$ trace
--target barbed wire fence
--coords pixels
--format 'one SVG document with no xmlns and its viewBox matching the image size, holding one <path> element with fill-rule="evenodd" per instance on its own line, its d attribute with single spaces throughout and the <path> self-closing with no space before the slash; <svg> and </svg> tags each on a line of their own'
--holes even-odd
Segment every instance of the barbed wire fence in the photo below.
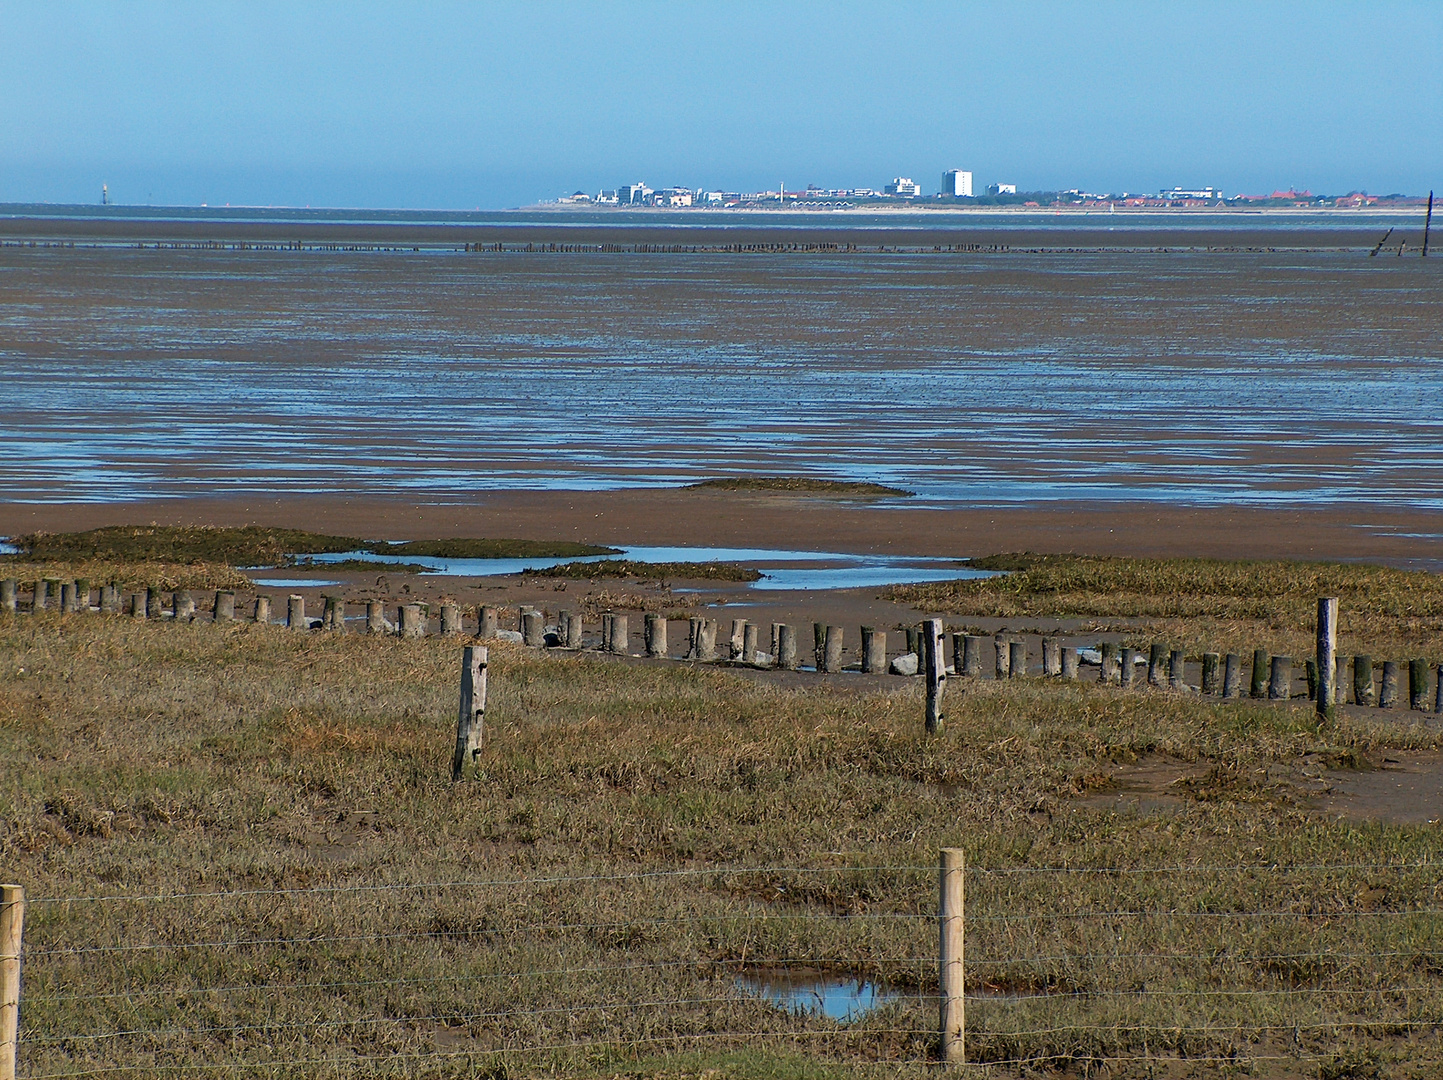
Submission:
<svg viewBox="0 0 1443 1080">
<path fill-rule="evenodd" d="M 748 867 L 160 893 L 113 892 L 71 897 L 4 895 L 4 944 L 6 1056 L 24 1078 L 190 1073 L 250 1075 L 471 1075 L 523 1059 L 560 1066 L 757 1048 L 894 1071 L 951 1061 L 1008 1075 L 1036 1068 L 1187 1060 L 1193 1064 L 1323 1060 L 1395 1052 L 1437 1037 L 1443 1022 L 1443 901 L 1437 864 L 1426 861 L 1313 866 L 969 867 L 941 866 Z"/>
</svg>

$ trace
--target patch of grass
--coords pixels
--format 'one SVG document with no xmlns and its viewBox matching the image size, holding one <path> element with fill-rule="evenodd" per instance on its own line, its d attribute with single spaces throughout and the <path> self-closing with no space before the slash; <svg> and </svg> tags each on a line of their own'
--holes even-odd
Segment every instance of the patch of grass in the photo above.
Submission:
<svg viewBox="0 0 1443 1080">
<path fill-rule="evenodd" d="M 1105 625 L 1111 620 L 1148 620 L 1148 629 L 1192 650 L 1245 651 L 1257 646 L 1298 658 L 1312 653 L 1317 598 L 1336 595 L 1340 603 L 1339 643 L 1341 652 L 1443 660 L 1443 576 L 1361 564 L 1143 558 L 1015 553 L 973 560 L 973 567 L 1008 572 L 998 577 L 890 587 L 883 596 L 938 614 L 1016 618 L 1089 618 Z"/>
<path fill-rule="evenodd" d="M 914 493 L 906 490 L 869 482 L 840 481 L 805 477 L 743 476 L 717 478 L 686 485 L 687 490 L 714 490 L 788 493 L 848 497 L 911 497 Z"/>
<path fill-rule="evenodd" d="M 21 585 L 22 591 L 27 591 L 27 584 L 38 580 L 73 581 L 86 580 L 96 587 L 114 582 L 127 592 L 153 587 L 164 589 L 244 589 L 250 587 L 249 579 L 231 566 L 205 561 L 175 562 L 155 560 L 118 560 L 106 557 L 59 560 L 42 560 L 18 556 L 0 556 L 0 577 L 14 577 Z"/>
<path fill-rule="evenodd" d="M 1153 1065 L 1103 1060 L 1147 1054 L 1161 1076 L 1195 1075 L 1195 1059 L 1281 1053 L 1296 1076 L 1308 1060 L 1343 1054 L 1426 1076 L 1443 1064 L 1437 1040 L 1395 1037 L 1443 1015 L 1436 869 L 1443 847 L 1437 827 L 1350 823 L 1307 811 L 1302 761 L 1361 759 L 1389 748 L 1436 747 L 1441 735 L 1421 726 L 1348 718 L 1320 731 L 1309 709 L 1029 680 L 949 683 L 945 730 L 925 736 L 918 679 L 866 690 L 849 678 L 818 678 L 796 688 L 718 668 L 625 662 L 490 643 L 488 732 L 477 778 L 450 783 L 459 644 L 228 625 L 0 614 L 0 811 L 0 866 L 28 888 L 22 1075 L 128 1067 L 222 1076 L 759 1076 L 925 1077 L 935 1040 L 937 848 L 967 850 L 968 1059 L 1046 1058 L 1053 1070 L 1147 1077 Z M 883 980 L 901 999 L 849 1025 L 785 1013 L 737 991 L 737 973 L 801 962 L 818 974 Z M 1187 763 L 1197 779 L 1164 808 L 1102 809 L 1076 800 L 1087 779 L 1151 754 Z M 45 904 L 46 899 L 86 896 L 172 897 Z"/>
<path fill-rule="evenodd" d="M 667 578 L 749 582 L 760 580 L 764 576 L 757 570 L 730 563 L 712 561 L 707 562 L 653 563 L 630 560 L 608 560 L 593 562 L 572 562 L 541 569 L 528 568 L 522 572 L 529 576 L 576 579 L 620 578 L 662 579 Z"/>
</svg>

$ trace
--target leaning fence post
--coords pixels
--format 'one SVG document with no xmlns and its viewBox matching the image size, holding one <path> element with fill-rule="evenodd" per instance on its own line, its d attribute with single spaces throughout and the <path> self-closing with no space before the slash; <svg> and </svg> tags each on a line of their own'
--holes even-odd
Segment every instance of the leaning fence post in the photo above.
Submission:
<svg viewBox="0 0 1443 1080">
<path fill-rule="evenodd" d="M 0 1080 L 15 1080 L 18 1039 L 22 938 L 25 900 L 23 887 L 17 884 L 0 885 Z"/>
<path fill-rule="evenodd" d="M 474 764 L 482 749 L 484 733 L 484 717 L 486 706 L 488 649 L 484 646 L 467 646 L 463 649 L 456 744 L 452 766 L 452 781 L 458 781 L 462 778 L 465 766 L 469 762 Z"/>
<path fill-rule="evenodd" d="M 941 851 L 939 891 L 939 970 L 941 1058 L 947 1064 L 965 1062 L 964 931 L 964 888 L 965 858 L 962 849 L 946 848 Z"/>
<path fill-rule="evenodd" d="M 1316 655 L 1317 677 L 1316 712 L 1321 719 L 1330 720 L 1334 719 L 1337 700 L 1336 671 L 1336 628 L 1338 613 L 1338 599 L 1334 597 L 1325 597 L 1318 600 L 1316 635 Z"/>
<path fill-rule="evenodd" d="M 926 681 L 925 731 L 935 733 L 941 729 L 943 721 L 941 702 L 946 680 L 942 619 L 926 619 L 922 624 L 923 637 L 924 669 Z"/>
</svg>

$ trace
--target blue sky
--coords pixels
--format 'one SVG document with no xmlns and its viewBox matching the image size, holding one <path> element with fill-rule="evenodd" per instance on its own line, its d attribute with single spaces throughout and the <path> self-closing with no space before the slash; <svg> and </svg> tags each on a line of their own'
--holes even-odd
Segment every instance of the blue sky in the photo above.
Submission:
<svg viewBox="0 0 1443 1080">
<path fill-rule="evenodd" d="M 1443 2 L 1413 3 L 808 3 L 804 4 L 334 3 L 0 3 L 0 201 L 95 201 L 104 182 L 117 202 L 498 208 L 631 181 L 729 189 L 870 185 L 908 174 L 934 192 L 944 168 L 971 168 L 979 185 L 1000 180 L 1027 189 L 1155 190 L 1161 186 L 1215 184 L 1232 193 L 1295 185 L 1325 192 L 1443 190 Z"/>
</svg>

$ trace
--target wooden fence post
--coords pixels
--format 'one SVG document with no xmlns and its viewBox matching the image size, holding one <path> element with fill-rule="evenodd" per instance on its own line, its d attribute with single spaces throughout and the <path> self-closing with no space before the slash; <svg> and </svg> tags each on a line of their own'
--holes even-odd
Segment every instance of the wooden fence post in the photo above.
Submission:
<svg viewBox="0 0 1443 1080">
<path fill-rule="evenodd" d="M 608 625 L 607 651 L 621 655 L 630 655 L 629 648 L 629 636 L 628 615 L 612 614 Z"/>
<path fill-rule="evenodd" d="M 7 578 L 0 582 L 0 611 L 13 614 L 17 609 L 17 580 L 13 578 Z"/>
<path fill-rule="evenodd" d="M 1317 693 L 1316 698 L 1316 713 L 1322 720 L 1330 721 L 1335 718 L 1338 690 L 1335 682 L 1337 665 L 1336 650 L 1336 636 L 1338 612 L 1338 599 L 1334 597 L 1326 597 L 1318 599 L 1316 634 Z"/>
<path fill-rule="evenodd" d="M 163 617 L 163 602 L 161 590 L 155 587 L 147 587 L 146 596 L 147 618 L 158 619 Z"/>
<path fill-rule="evenodd" d="M 924 659 L 924 670 L 926 682 L 925 729 L 929 734 L 940 731 L 943 723 L 941 704 L 946 678 L 942 619 L 927 619 L 922 623 Z"/>
<path fill-rule="evenodd" d="M 940 1057 L 948 1064 L 965 1063 L 964 901 L 965 856 L 961 849 L 947 848 L 941 850 L 939 890 L 939 925 Z"/>
<path fill-rule="evenodd" d="M 819 671 L 825 670 L 825 648 L 826 628 L 824 623 L 814 622 L 814 667 Z"/>
<path fill-rule="evenodd" d="M 22 940 L 25 899 L 23 887 L 17 884 L 0 885 L 0 1080 L 15 1080 L 18 1043 L 18 1027 L 21 985 L 21 964 Z"/>
<path fill-rule="evenodd" d="M 1293 675 L 1292 666 L 1292 658 L 1285 656 L 1272 656 L 1271 661 L 1271 672 L 1267 690 L 1269 700 L 1281 700 L 1286 701 L 1291 699 Z"/>
<path fill-rule="evenodd" d="M 1373 662 L 1371 656 L 1363 655 L 1354 655 L 1353 660 L 1353 699 L 1355 704 L 1366 706 L 1372 706 L 1375 702 L 1373 678 Z"/>
<path fill-rule="evenodd" d="M 213 622 L 228 622 L 234 620 L 235 602 L 235 592 L 226 590 L 216 592 L 213 608 Z"/>
<path fill-rule="evenodd" d="M 288 597 L 287 620 L 287 628 L 294 631 L 302 631 L 307 629 L 304 598 L 298 594 L 292 594 Z"/>
<path fill-rule="evenodd" d="M 652 658 L 659 658 L 667 656 L 668 652 L 667 631 L 667 621 L 664 614 L 656 613 L 646 613 L 644 624 L 644 639 L 646 655 Z"/>
<path fill-rule="evenodd" d="M 399 628 L 400 636 L 407 638 L 421 638 L 426 635 L 427 627 L 421 604 L 417 603 L 401 605 L 399 613 Z"/>
<path fill-rule="evenodd" d="M 1008 679 L 1010 671 L 1010 650 L 1009 643 L 1001 633 L 994 637 L 995 655 L 995 679 L 1000 680 Z"/>
<path fill-rule="evenodd" d="M 479 610 L 478 623 L 478 637 L 485 639 L 495 638 L 498 630 L 498 616 L 497 609 L 490 605 L 482 605 Z"/>
<path fill-rule="evenodd" d="M 748 664 L 755 664 L 758 651 L 758 644 L 759 628 L 756 623 L 749 621 L 745 624 L 743 639 L 742 662 Z"/>
<path fill-rule="evenodd" d="M 1250 696 L 1255 699 L 1261 699 L 1267 697 L 1268 685 L 1268 666 L 1269 662 L 1266 650 L 1260 649 L 1254 649 L 1250 678 Z"/>
<path fill-rule="evenodd" d="M 1099 683 L 1106 685 L 1120 680 L 1119 662 L 1120 658 L 1120 646 L 1114 642 L 1102 642 L 1099 647 L 1100 659 Z"/>
<path fill-rule="evenodd" d="M 1181 650 L 1171 650 L 1169 658 L 1168 676 L 1170 689 L 1177 691 L 1185 691 L 1187 687 L 1185 671 L 1185 653 Z"/>
<path fill-rule="evenodd" d="M 1434 710 L 1435 714 L 1443 714 L 1443 663 L 1436 665 L 1435 674 L 1435 697 Z"/>
<path fill-rule="evenodd" d="M 1394 707 L 1397 703 L 1398 689 L 1398 664 L 1393 661 L 1383 661 L 1382 672 L 1378 697 L 1378 706 L 1385 709 Z"/>
<path fill-rule="evenodd" d="M 1077 680 L 1079 672 L 1079 659 L 1077 647 L 1065 646 L 1061 650 L 1061 677 L 1065 680 Z"/>
<path fill-rule="evenodd" d="M 1055 638 L 1045 637 L 1041 641 L 1043 675 L 1047 677 L 1058 677 L 1061 673 L 1060 645 Z"/>
<path fill-rule="evenodd" d="M 1426 703 L 1428 680 L 1428 666 L 1425 659 L 1414 659 L 1409 661 L 1409 711 L 1425 711 Z"/>
<path fill-rule="evenodd" d="M 63 615 L 72 613 L 77 610 L 76 589 L 73 582 L 62 582 L 60 588 L 59 613 Z"/>
<path fill-rule="evenodd" d="M 366 604 L 366 634 L 371 635 L 378 635 L 384 633 L 385 625 L 383 603 L 378 600 L 369 600 Z"/>
<path fill-rule="evenodd" d="M 702 618 L 698 635 L 698 659 L 704 662 L 713 662 L 716 658 L 716 641 L 718 624 L 716 619 Z"/>
<path fill-rule="evenodd" d="M 744 657 L 744 643 L 747 621 L 739 619 L 732 620 L 729 642 L 728 658 L 733 661 L 741 661 Z"/>
<path fill-rule="evenodd" d="M 462 623 L 459 605 L 452 600 L 441 604 L 440 619 L 440 631 L 443 636 L 454 636 L 461 633 Z"/>
<path fill-rule="evenodd" d="M 474 765 L 481 752 L 484 738 L 484 716 L 486 708 L 488 648 L 484 646 L 467 646 L 463 648 L 456 743 L 452 766 L 452 779 L 454 783 L 462 778 L 467 762 Z"/>
<path fill-rule="evenodd" d="M 1136 666 L 1140 654 L 1138 650 L 1124 646 L 1122 650 L 1119 685 L 1125 688 L 1130 688 L 1135 684 Z"/>
<path fill-rule="evenodd" d="M 566 641 L 567 647 L 578 650 L 582 648 L 583 630 L 583 616 L 579 613 L 568 614 L 567 624 L 565 628 Z"/>
<path fill-rule="evenodd" d="M 1164 668 L 1168 655 L 1168 647 L 1164 643 L 1154 642 L 1151 646 L 1148 664 L 1147 677 L 1148 686 L 1161 687 L 1164 682 Z"/>
<path fill-rule="evenodd" d="M 843 628 L 839 626 L 827 626 L 824 633 L 821 671 L 831 673 L 840 672 L 842 668 L 843 636 Z"/>
<path fill-rule="evenodd" d="M 1201 692 L 1206 695 L 1217 695 L 1219 691 L 1219 666 L 1221 658 L 1219 653 L 1213 652 L 1205 652 L 1202 657 L 1201 680 Z"/>
<path fill-rule="evenodd" d="M 189 590 L 177 590 L 172 596 L 172 605 L 173 619 L 177 622 L 194 622 L 196 609 L 195 601 Z"/>
<path fill-rule="evenodd" d="M 1009 643 L 1008 678 L 1022 678 L 1026 676 L 1028 663 L 1028 651 L 1026 641 L 1019 639 Z"/>
<path fill-rule="evenodd" d="M 1222 691 L 1222 696 L 1226 699 L 1235 699 L 1240 697 L 1241 691 L 1241 659 L 1239 654 L 1227 653 L 1224 659 L 1224 671 Z"/>
<path fill-rule="evenodd" d="M 258 596 L 255 601 L 254 612 L 254 623 L 264 626 L 269 626 L 271 619 L 271 600 L 269 596 Z"/>
<path fill-rule="evenodd" d="M 542 612 L 534 609 L 524 611 L 521 616 L 523 643 L 530 647 L 539 648 L 545 646 L 544 617 Z"/>
<path fill-rule="evenodd" d="M 798 667 L 795 628 L 788 624 L 778 624 L 778 638 L 777 667 L 786 670 L 794 670 Z"/>
<path fill-rule="evenodd" d="M 42 579 L 35 582 L 32 589 L 31 612 L 36 613 L 45 610 L 47 606 L 47 598 L 48 584 L 46 580 Z"/>
<path fill-rule="evenodd" d="M 886 633 L 871 626 L 862 626 L 860 630 L 861 640 L 861 666 L 864 674 L 881 674 L 886 672 Z"/>
<path fill-rule="evenodd" d="M 967 634 L 964 638 L 962 665 L 958 673 L 971 678 L 979 678 L 982 670 L 982 647 L 984 639 L 980 636 Z"/>
</svg>

